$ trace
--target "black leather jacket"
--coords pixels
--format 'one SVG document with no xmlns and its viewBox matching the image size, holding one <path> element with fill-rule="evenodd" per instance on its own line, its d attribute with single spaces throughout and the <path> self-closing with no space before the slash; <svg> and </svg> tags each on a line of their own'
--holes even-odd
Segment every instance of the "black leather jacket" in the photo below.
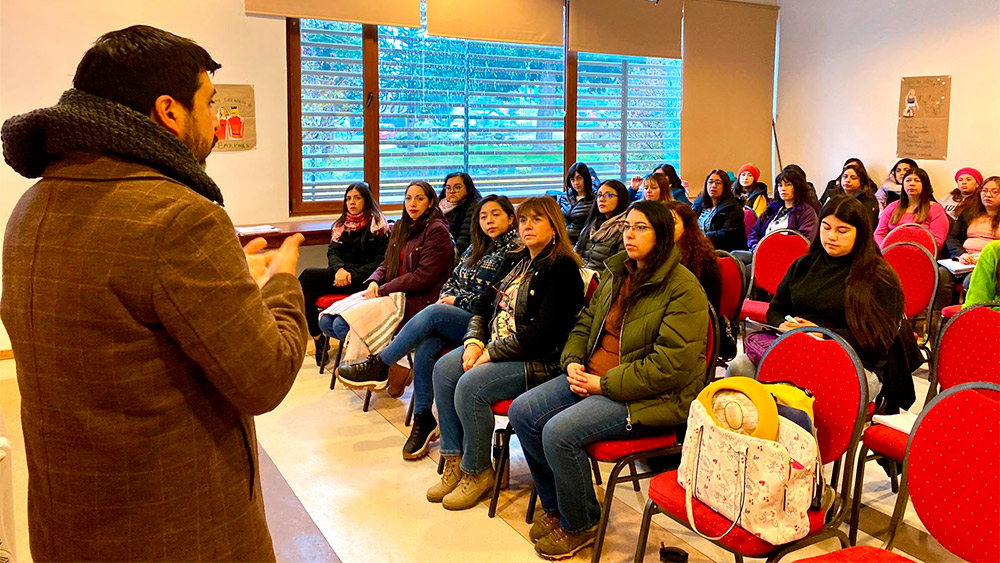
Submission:
<svg viewBox="0 0 1000 563">
<path fill-rule="evenodd" d="M 465 339 L 476 339 L 486 343 L 490 361 L 525 361 L 526 386 L 530 388 L 550 379 L 561 372 L 559 361 L 561 351 L 583 305 L 584 299 L 584 287 L 579 267 L 572 258 L 561 256 L 551 260 L 546 252 L 532 260 L 526 249 L 508 255 L 498 273 L 495 283 L 488 292 L 493 298 L 480 297 L 469 323 Z M 525 260 L 530 261 L 527 274 L 520 283 L 514 308 L 516 333 L 500 339 L 492 339 L 491 325 L 504 289 L 503 282 L 507 275 Z"/>
</svg>

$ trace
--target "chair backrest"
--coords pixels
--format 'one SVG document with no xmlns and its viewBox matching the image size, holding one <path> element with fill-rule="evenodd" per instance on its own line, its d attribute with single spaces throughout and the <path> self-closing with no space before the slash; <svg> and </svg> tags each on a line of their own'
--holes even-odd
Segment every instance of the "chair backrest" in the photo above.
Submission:
<svg viewBox="0 0 1000 563">
<path fill-rule="evenodd" d="M 721 278 L 721 294 L 719 315 L 730 321 L 737 319 L 746 295 L 746 286 L 745 267 L 742 262 L 726 251 L 716 250 L 717 261 L 720 268 Z"/>
<path fill-rule="evenodd" d="M 719 353 L 719 340 L 718 335 L 720 331 L 719 319 L 713 307 L 710 303 L 708 306 L 709 317 L 708 330 L 706 342 L 706 368 L 704 380 L 706 385 L 714 379 Z"/>
<path fill-rule="evenodd" d="M 967 382 L 982 381 L 1000 384 L 1000 320 L 1000 313 L 992 308 L 1000 305 L 997 301 L 977 305 L 963 310 L 950 320 L 940 332 L 935 349 L 930 381 L 932 390 L 936 390 L 938 384 L 942 391 Z"/>
<path fill-rule="evenodd" d="M 906 502 L 906 488 L 914 508 L 927 531 L 954 555 L 971 562 L 1000 562 L 1000 487 L 996 481 L 1000 471 L 1000 436 L 996 424 L 1000 417 L 1000 386 L 995 383 L 975 382 L 960 385 L 943 392 L 927 405 L 912 429 L 904 462 L 904 480 L 899 493 L 899 502 Z"/>
<path fill-rule="evenodd" d="M 938 249 L 936 241 L 932 233 L 925 226 L 915 223 L 904 223 L 891 230 L 883 241 L 882 248 L 901 242 L 912 242 L 918 244 L 926 249 L 933 256 L 937 255 Z"/>
<path fill-rule="evenodd" d="M 810 243 L 807 238 L 800 233 L 790 229 L 780 229 L 765 236 L 758 244 L 754 252 L 751 287 L 758 287 L 773 295 L 793 262 L 808 252 Z"/>
<path fill-rule="evenodd" d="M 883 257 L 895 271 L 900 279 L 904 295 L 904 313 L 909 318 L 915 317 L 922 313 L 930 314 L 930 310 L 933 305 L 937 291 L 938 279 L 938 267 L 933 255 L 922 246 L 913 242 L 899 242 L 888 246 L 883 249 Z"/>
<path fill-rule="evenodd" d="M 816 327 L 794 329 L 779 337 L 765 354 L 755 377 L 762 382 L 791 382 L 812 392 L 815 398 L 814 414 L 821 457 L 824 464 L 840 459 L 845 453 L 849 453 L 848 461 L 853 459 L 865 417 L 865 409 L 869 400 L 866 379 L 859 359 L 849 344 L 829 330 Z"/>
<path fill-rule="evenodd" d="M 752 208 L 748 207 L 744 207 L 744 217 L 745 233 L 748 238 L 750 234 L 758 219 L 755 213 Z"/>
</svg>

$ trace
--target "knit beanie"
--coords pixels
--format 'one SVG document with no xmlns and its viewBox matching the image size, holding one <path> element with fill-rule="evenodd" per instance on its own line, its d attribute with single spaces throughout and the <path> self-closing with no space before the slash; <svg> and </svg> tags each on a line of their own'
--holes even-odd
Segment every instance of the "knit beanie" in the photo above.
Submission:
<svg viewBox="0 0 1000 563">
<path fill-rule="evenodd" d="M 750 172 L 753 177 L 755 183 L 760 179 L 760 172 L 758 168 L 754 165 L 749 163 L 742 166 L 739 170 L 737 174 L 737 179 L 745 172 Z"/>
<path fill-rule="evenodd" d="M 976 181 L 978 185 L 982 185 L 983 181 L 983 177 L 981 173 L 976 169 L 971 167 L 966 167 L 958 170 L 955 175 L 955 181 L 957 182 L 960 175 L 967 174 L 973 177 Z"/>
</svg>

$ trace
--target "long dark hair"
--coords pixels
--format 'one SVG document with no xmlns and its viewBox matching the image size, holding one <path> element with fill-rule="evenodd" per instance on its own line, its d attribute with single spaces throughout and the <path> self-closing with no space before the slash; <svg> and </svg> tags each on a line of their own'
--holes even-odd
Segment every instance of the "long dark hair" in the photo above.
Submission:
<svg viewBox="0 0 1000 563">
<path fill-rule="evenodd" d="M 594 197 L 593 181 L 590 168 L 584 163 L 580 162 L 576 162 L 569 167 L 565 180 L 564 191 L 568 197 L 572 194 L 576 197 L 576 192 L 572 185 L 572 179 L 578 173 L 583 177 L 585 186 L 585 192 L 584 199 L 590 199 Z"/>
<path fill-rule="evenodd" d="M 564 218 L 561 209 L 555 199 L 545 196 L 528 197 L 517 207 L 516 218 L 519 224 L 521 218 L 531 214 L 537 214 L 547 219 L 554 232 L 553 241 L 547 253 L 539 255 L 538 267 L 548 267 L 558 256 L 564 256 L 573 260 L 578 267 L 582 267 L 582 261 L 573 248 L 567 232 Z"/>
<path fill-rule="evenodd" d="M 654 168 L 654 174 L 656 170 L 662 170 L 663 175 L 666 175 L 671 185 L 671 190 L 682 187 L 682 181 L 673 165 L 666 163 L 664 163 Z"/>
<path fill-rule="evenodd" d="M 667 209 L 677 216 L 683 226 L 683 233 L 680 239 L 675 243 L 680 253 L 680 262 L 699 279 L 705 271 L 714 267 L 718 270 L 718 264 L 713 243 L 703 233 L 698 223 L 697 216 L 691 207 L 677 201 L 670 201 L 665 203 Z"/>
<path fill-rule="evenodd" d="M 991 182 L 1000 188 L 1000 176 L 990 176 L 982 182 L 977 190 L 974 198 L 970 197 L 973 201 L 965 209 L 964 213 L 968 213 L 969 217 L 968 222 L 985 215 L 988 216 L 988 211 L 982 201 L 982 196 L 981 192 L 985 188 L 986 184 Z M 1000 225 L 1000 210 L 991 218 L 991 230 L 996 231 Z"/>
<path fill-rule="evenodd" d="M 464 172 L 452 172 L 445 176 L 439 194 L 439 201 L 444 199 L 446 196 L 446 185 L 449 180 L 454 177 L 460 177 L 467 192 L 465 199 L 471 199 L 471 201 L 476 201 L 482 198 L 481 194 L 476 187 L 474 182 L 470 175 Z"/>
<path fill-rule="evenodd" d="M 898 224 L 910 205 L 909 196 L 905 189 L 905 180 L 910 176 L 917 176 L 923 186 L 919 195 L 919 202 L 915 214 L 914 222 L 918 223 L 922 223 L 927 220 L 930 212 L 930 208 L 933 196 L 933 188 L 928 174 L 924 169 L 917 167 L 910 170 L 904 177 L 904 187 L 901 191 L 901 196 L 897 207 L 890 218 L 891 224 Z"/>
<path fill-rule="evenodd" d="M 785 168 L 775 177 L 773 192 L 773 199 L 776 201 L 782 201 L 780 196 L 778 187 L 781 182 L 786 181 L 792 185 L 793 189 L 793 205 L 797 206 L 809 203 L 808 198 L 808 193 L 812 190 L 809 190 L 805 176 L 795 169 L 791 169 Z"/>
<path fill-rule="evenodd" d="M 912 159 L 906 158 L 902 158 L 896 162 L 890 171 L 890 176 L 895 183 L 895 176 L 898 168 L 900 164 L 907 164 L 911 168 L 917 168 L 918 166 L 917 162 Z"/>
<path fill-rule="evenodd" d="M 806 193 L 806 202 L 819 214 L 821 207 L 814 188 L 808 180 L 806 172 L 798 164 L 787 164 L 782 170 L 783 173 L 791 172 L 793 171 L 801 175 L 807 188 Z M 775 185 L 777 185 L 777 181 L 776 179 Z"/>
<path fill-rule="evenodd" d="M 715 206 L 708 192 L 707 184 L 712 175 L 717 175 L 721 178 L 723 190 L 719 198 L 720 203 L 731 197 L 736 197 L 732 189 L 732 185 L 728 173 L 721 169 L 713 169 L 707 175 L 703 184 L 701 193 L 695 202 L 693 207 L 706 208 L 711 208 Z"/>
<path fill-rule="evenodd" d="M 472 220 L 474 224 L 471 235 L 471 251 L 465 262 L 466 266 L 470 267 L 476 264 L 491 250 L 495 243 L 482 229 L 479 217 L 482 208 L 488 203 L 495 202 L 508 215 L 510 222 L 508 230 L 517 228 L 515 219 L 516 213 L 513 205 L 507 196 L 492 194 L 481 199 L 474 209 Z"/>
<path fill-rule="evenodd" d="M 378 204 L 374 199 L 367 182 L 357 182 L 349 184 L 344 193 L 342 213 L 333 225 L 338 226 L 345 224 L 347 213 L 347 196 L 353 190 L 357 191 L 363 199 L 364 207 L 362 212 L 365 216 L 367 220 L 375 219 L 384 221 L 384 217 Z"/>
<path fill-rule="evenodd" d="M 654 201 L 636 201 L 629 206 L 627 213 L 634 211 L 643 213 L 653 230 L 655 238 L 655 244 L 643 267 L 639 269 L 636 262 L 630 258 L 626 259 L 632 272 L 632 281 L 629 292 L 622 295 L 622 310 L 627 311 L 644 296 L 655 291 L 659 288 L 647 283 L 657 271 L 668 259 L 674 247 L 673 237 L 674 229 L 674 220 L 667 206 L 662 203 Z"/>
<path fill-rule="evenodd" d="M 980 192 L 986 181 L 985 179 L 982 183 L 980 183 L 971 195 L 966 197 L 957 186 L 949 193 L 955 201 L 959 202 L 954 211 L 955 218 L 959 216 L 969 209 L 974 208 L 976 204 L 973 200 L 981 202 L 980 198 L 981 196 Z M 958 177 L 956 173 L 956 182 Z"/>
<path fill-rule="evenodd" d="M 901 285 L 896 273 L 883 258 L 873 236 L 873 230 L 867 210 L 856 198 L 839 194 L 828 201 L 821 214 L 820 221 L 831 215 L 855 228 L 856 233 L 852 255 L 851 270 L 846 280 L 845 301 L 845 314 L 849 329 L 855 340 L 863 350 L 889 350 L 898 330 L 898 325 L 891 323 L 884 307 L 875 297 L 875 288 L 879 285 L 887 285 L 895 287 L 902 293 Z M 809 252 L 818 253 L 827 253 L 822 244 L 822 236 L 816 236 Z"/>
<path fill-rule="evenodd" d="M 588 227 L 595 230 L 601 226 L 607 218 L 615 216 L 625 211 L 628 207 L 630 203 L 630 198 L 628 193 L 628 189 L 622 182 L 612 179 L 603 181 L 595 192 L 595 200 L 589 212 L 587 220 L 581 232 L 588 231 Z M 606 218 L 599 210 L 596 196 L 596 192 L 606 185 L 614 189 L 617 199 L 617 204 L 614 210 Z"/>
<path fill-rule="evenodd" d="M 434 218 L 444 218 L 439 208 L 439 200 L 437 194 L 428 182 L 421 180 L 410 182 L 404 192 L 404 201 L 406 191 L 415 186 L 420 187 L 431 204 L 428 208 L 415 222 L 404 209 L 402 216 L 394 225 L 391 232 L 388 247 L 384 259 L 386 263 L 386 281 L 393 279 L 398 275 L 400 267 L 400 251 L 404 246 L 413 227 L 419 225 L 425 225 Z"/>
<path fill-rule="evenodd" d="M 854 171 L 858 175 L 860 184 L 859 191 L 870 196 L 873 195 L 871 189 L 870 183 L 871 183 L 870 177 L 864 165 L 855 159 L 855 161 L 849 163 L 844 166 L 838 179 L 838 185 L 842 186 L 842 179 L 845 172 L 849 169 Z M 846 194 L 846 189 L 844 191 Z"/>
</svg>

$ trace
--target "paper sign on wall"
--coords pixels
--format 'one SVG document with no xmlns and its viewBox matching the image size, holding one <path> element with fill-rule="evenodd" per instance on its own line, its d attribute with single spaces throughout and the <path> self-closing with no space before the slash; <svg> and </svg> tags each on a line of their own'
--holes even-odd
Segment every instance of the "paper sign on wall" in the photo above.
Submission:
<svg viewBox="0 0 1000 563">
<path fill-rule="evenodd" d="M 214 151 L 242 151 L 254 149 L 256 145 L 255 108 L 253 85 L 246 85 L 216 84 L 215 106 L 220 124 L 216 132 L 217 143 Z"/>
<path fill-rule="evenodd" d="M 897 132 L 897 158 L 907 157 L 920 159 L 944 160 L 947 156 L 950 104 L 951 76 L 926 76 L 924 77 L 905 77 L 901 79 Z"/>
</svg>

